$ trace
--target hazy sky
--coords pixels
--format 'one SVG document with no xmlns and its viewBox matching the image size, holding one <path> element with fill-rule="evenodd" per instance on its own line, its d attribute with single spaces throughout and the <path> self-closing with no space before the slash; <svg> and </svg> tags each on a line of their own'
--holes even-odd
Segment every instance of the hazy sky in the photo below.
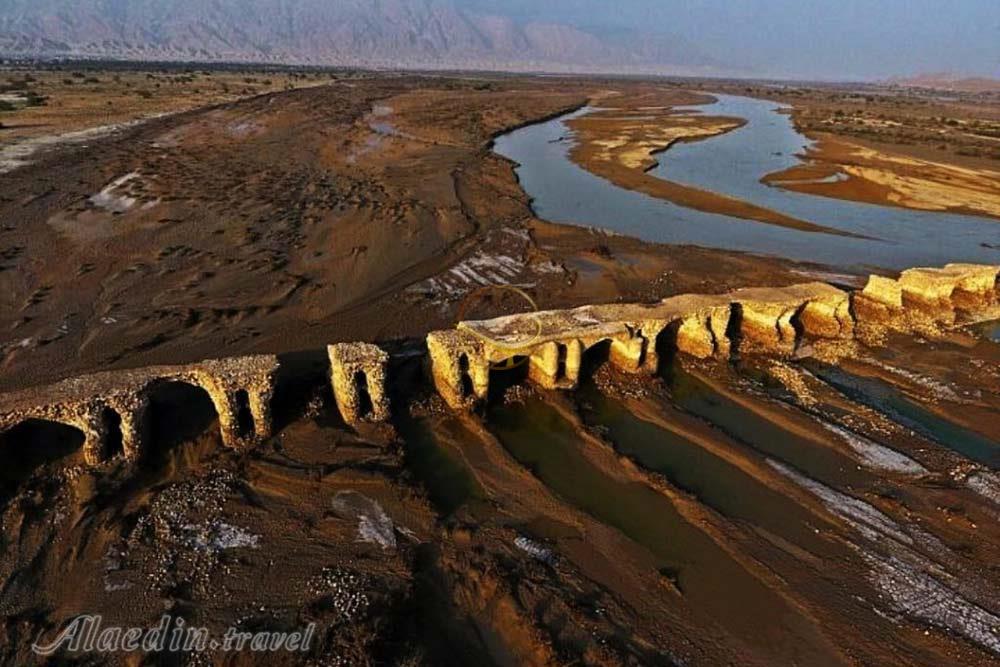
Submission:
<svg viewBox="0 0 1000 667">
<path fill-rule="evenodd" d="M 632 27 L 678 35 L 724 64 L 744 63 L 761 75 L 836 78 L 882 78 L 893 75 L 944 71 L 1000 77 L 1000 0 L 511 0 L 457 0 L 460 4 L 481 11 L 500 10 L 525 19 L 556 20 L 584 27 Z"/>
</svg>

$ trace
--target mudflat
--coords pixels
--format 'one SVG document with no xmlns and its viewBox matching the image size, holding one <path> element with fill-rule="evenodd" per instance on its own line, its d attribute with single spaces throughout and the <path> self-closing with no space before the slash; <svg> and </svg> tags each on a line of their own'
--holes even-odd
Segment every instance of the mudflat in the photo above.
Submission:
<svg viewBox="0 0 1000 667">
<path fill-rule="evenodd" d="M 160 71 L 137 71 L 97 74 L 29 73 L 52 106 L 3 111 L 4 124 L 51 113 L 52 131 L 30 130 L 37 144 L 0 180 L 0 391 L 38 387 L 20 396 L 46 396 L 50 381 L 86 394 L 84 374 L 99 371 L 107 394 L 127 375 L 144 395 L 121 397 L 95 421 L 108 442 L 86 456 L 85 434 L 73 425 L 28 418 L 0 434 L 0 612 L 0 661 L 27 664 L 33 640 L 52 637 L 78 614 L 100 614 L 108 625 L 152 627 L 166 613 L 213 632 L 316 629 L 316 643 L 303 655 L 152 656 L 149 661 L 226 660 L 233 664 L 486 665 L 994 665 L 1000 651 L 998 558 L 1000 346 L 962 318 L 1000 308 L 991 266 L 911 273 L 906 293 L 894 276 L 866 278 L 775 257 L 648 242 L 593 227 L 558 224 L 537 217 L 511 163 L 491 150 L 497 135 L 590 105 L 595 111 L 571 122 L 572 160 L 610 182 L 683 205 L 805 231 L 819 231 L 778 213 L 654 177 L 647 172 L 673 143 L 722 136 L 740 121 L 675 112 L 705 99 L 701 86 L 766 97 L 771 88 L 619 79 L 285 71 L 265 85 L 252 70 L 200 73 L 177 87 L 242 80 L 248 91 L 213 97 L 143 95 L 142 118 L 114 116 L 115 129 L 92 133 L 94 100 L 165 81 Z M 773 288 L 814 281 L 840 305 L 812 304 L 837 323 L 832 338 L 804 338 L 806 306 L 748 301 L 685 317 L 655 333 L 622 323 L 618 335 L 645 345 L 631 373 L 611 338 L 577 346 L 575 386 L 557 392 L 530 382 L 534 357 L 481 367 L 490 389 L 477 405 L 454 410 L 434 388 L 426 332 L 529 309 L 551 309 L 622 302 L 635 311 L 675 294 L 718 295 L 745 287 Z M 117 370 L 268 352 L 260 386 L 240 388 L 179 372 L 160 378 Z M 326 345 L 359 340 L 380 365 L 376 374 L 335 373 Z M 358 412 L 377 380 L 386 394 L 381 420 L 345 419 L 343 387 L 354 381 Z M 989 160 L 942 152 L 940 182 L 967 168 L 976 184 Z M 680 350 L 681 331 L 711 334 L 705 359 Z M 832 170 L 813 155 L 797 176 L 818 181 Z M 858 335 L 850 305 L 860 303 L 875 323 Z M 742 342 L 753 329 L 773 343 L 766 353 Z M 880 154 L 864 158 L 896 171 L 903 163 Z M 570 366 L 552 341 L 554 376 Z M 580 310 L 550 320 L 594 324 Z M 893 204 L 919 207 L 931 187 Z M 142 453 L 124 451 L 126 436 L 142 436 Z M 861 142 L 837 125 L 829 141 Z M 456 359 L 460 384 L 471 369 Z"/>
</svg>

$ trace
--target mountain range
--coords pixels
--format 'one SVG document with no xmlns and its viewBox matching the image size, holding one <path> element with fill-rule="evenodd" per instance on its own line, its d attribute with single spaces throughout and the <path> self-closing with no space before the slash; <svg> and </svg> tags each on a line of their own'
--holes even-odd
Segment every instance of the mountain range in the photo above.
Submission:
<svg viewBox="0 0 1000 667">
<path fill-rule="evenodd" d="M 403 68 L 678 74 L 712 74 L 733 72 L 676 35 L 618 27 L 586 28 L 569 23 L 532 21 L 503 13 L 501 9 L 467 8 L 453 0 L 4 0 L 0 5 L 0 55 L 145 60 L 214 61 Z"/>
</svg>

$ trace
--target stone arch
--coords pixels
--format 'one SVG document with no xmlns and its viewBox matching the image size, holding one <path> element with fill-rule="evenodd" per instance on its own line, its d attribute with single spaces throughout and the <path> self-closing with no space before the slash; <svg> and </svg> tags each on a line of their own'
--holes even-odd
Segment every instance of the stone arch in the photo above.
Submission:
<svg viewBox="0 0 1000 667">
<path fill-rule="evenodd" d="M 368 376 L 366 372 L 362 370 L 356 370 L 352 379 L 357 398 L 356 403 L 356 417 L 359 419 L 365 419 L 371 417 L 374 412 L 374 405 L 369 387 Z"/>
<path fill-rule="evenodd" d="M 124 456 L 126 451 L 125 439 L 123 431 L 123 419 L 119 412 L 108 406 L 104 406 L 100 412 L 103 436 L 102 451 L 101 455 L 103 459 L 108 460 Z"/>
<path fill-rule="evenodd" d="M 473 397 L 475 393 L 474 383 L 472 377 L 469 356 L 466 352 L 462 352 L 458 357 L 457 366 L 459 378 L 459 389 L 461 393 L 460 399 L 468 399 Z"/>
<path fill-rule="evenodd" d="M 580 377 L 590 377 L 602 366 L 611 360 L 613 338 L 607 337 L 595 341 L 590 344 L 585 346 L 582 352 L 580 362 Z"/>
<path fill-rule="evenodd" d="M 256 430 L 255 419 L 251 408 L 250 397 L 248 391 L 244 389 L 239 389 L 233 395 L 233 400 L 235 411 L 235 417 L 236 427 L 241 437 L 252 437 Z"/>
<path fill-rule="evenodd" d="M 488 371 L 488 389 L 487 400 L 494 400 L 500 398 L 507 389 L 515 385 L 524 383 L 529 377 L 531 360 L 529 354 L 519 353 L 495 360 L 490 365 Z"/>
<path fill-rule="evenodd" d="M 339 343 L 328 347 L 333 395 L 341 415 L 347 423 L 352 424 L 362 421 L 387 421 L 390 416 L 389 388 L 388 383 L 390 356 L 378 346 L 366 343 Z"/>
<path fill-rule="evenodd" d="M 147 442 L 143 455 L 156 455 L 197 438 L 206 432 L 214 423 L 222 421 L 217 401 L 210 391 L 193 379 L 184 377 L 164 377 L 150 382 L 143 391 L 148 408 L 145 421 L 148 425 L 143 439 Z M 226 441 L 225 430 L 222 441 Z"/>
<path fill-rule="evenodd" d="M 218 421 L 223 444 L 228 447 L 234 448 L 239 447 L 243 440 L 239 424 L 239 408 L 237 404 L 236 394 L 237 390 L 233 390 L 211 374 L 203 371 L 197 371 L 189 377 L 179 379 L 201 389 L 207 393 L 214 406 Z"/>
<path fill-rule="evenodd" d="M 86 448 L 87 434 L 81 426 L 63 420 L 29 417 L 0 430 L 0 454 L 3 458 L 3 464 L 0 468 L 0 499 L 5 499 L 16 493 L 17 488 L 41 469 L 48 466 L 90 463 Z"/>
<path fill-rule="evenodd" d="M 541 344 L 532 349 L 530 354 L 528 373 L 530 379 L 536 384 L 547 389 L 570 389 L 576 386 L 579 369 L 581 346 L 580 341 L 573 339 L 562 341 L 549 341 Z"/>
</svg>

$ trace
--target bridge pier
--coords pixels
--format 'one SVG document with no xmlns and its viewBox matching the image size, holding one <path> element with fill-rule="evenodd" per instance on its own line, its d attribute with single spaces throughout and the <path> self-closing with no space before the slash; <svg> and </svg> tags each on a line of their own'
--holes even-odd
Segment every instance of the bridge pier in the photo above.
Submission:
<svg viewBox="0 0 1000 667">
<path fill-rule="evenodd" d="M 529 358 L 529 379 L 541 387 L 547 389 L 572 389 L 578 387 L 583 346 L 579 340 L 575 339 L 564 341 L 552 341 L 542 344 L 533 351 Z"/>
<path fill-rule="evenodd" d="M 824 283 L 810 283 L 780 288 L 753 288 L 738 290 L 731 295 L 733 300 L 733 314 L 739 325 L 740 345 L 749 351 L 759 351 L 787 355 L 794 353 L 803 337 L 826 338 L 848 338 L 853 336 L 854 321 L 851 311 L 851 299 L 850 294 Z"/>
<path fill-rule="evenodd" d="M 273 395 L 273 386 L 269 384 L 264 388 L 255 388 L 248 391 L 249 405 L 254 424 L 255 437 L 260 440 L 268 439 L 273 433 L 273 417 L 271 407 Z"/>
<path fill-rule="evenodd" d="M 427 337 L 427 342 L 431 376 L 433 384 L 446 403 L 454 409 L 468 409 L 487 397 L 489 388 L 489 362 L 486 358 L 482 340 L 467 332 L 454 330 L 431 332 Z"/>
<path fill-rule="evenodd" d="M 347 423 L 354 424 L 364 420 L 379 422 L 387 421 L 390 416 L 390 407 L 387 390 L 387 383 L 389 356 L 385 351 L 374 345 L 365 343 L 342 343 L 328 346 L 328 354 L 331 366 L 331 380 L 334 397 L 341 415 Z M 364 394 L 366 394 L 370 406 L 365 406 Z M 370 408 L 370 412 L 364 413 L 365 407 Z"/>
<path fill-rule="evenodd" d="M 958 314 L 957 310 L 972 311 L 981 310 L 995 305 L 998 273 L 1000 275 L 1000 266 L 959 264 L 949 264 L 942 268 L 916 268 L 903 271 L 898 281 L 905 305 L 918 309 L 934 321 L 946 324 L 953 324 Z"/>
<path fill-rule="evenodd" d="M 631 334 L 625 338 L 612 338 L 609 359 L 617 368 L 629 373 L 637 373 L 641 371 L 643 358 L 646 347 L 646 339 L 641 336 Z"/>
<path fill-rule="evenodd" d="M 138 461 L 145 452 L 146 420 L 149 404 L 148 395 L 144 389 L 135 394 L 126 394 L 103 398 L 104 408 L 117 414 L 120 419 L 120 426 L 122 442 L 122 455 L 125 460 L 131 462 Z"/>
<path fill-rule="evenodd" d="M 278 359 L 271 354 L 247 357 L 207 361 L 196 365 L 188 371 L 178 374 L 178 378 L 201 387 L 209 394 L 218 415 L 223 444 L 232 448 L 241 448 L 267 437 L 272 433 L 273 426 L 270 406 L 274 390 L 274 378 L 278 368 Z M 243 433 L 240 423 L 240 414 L 244 407 L 248 410 L 253 422 L 252 432 Z M 242 404 L 243 393 L 246 398 L 246 406 Z"/>
<path fill-rule="evenodd" d="M 97 410 L 85 409 L 74 418 L 64 420 L 68 423 L 80 429 L 84 436 L 84 441 L 82 449 L 85 462 L 90 466 L 100 465 L 104 460 L 106 436 L 106 429 L 101 416 Z"/>
<path fill-rule="evenodd" d="M 676 338 L 676 346 L 678 351 L 700 359 L 707 359 L 713 357 L 728 358 L 730 353 L 730 342 L 727 334 L 727 330 L 730 319 L 731 307 L 727 306 L 696 313 L 680 320 Z"/>
<path fill-rule="evenodd" d="M 124 460 L 132 462 L 139 460 L 145 452 L 145 445 L 146 419 L 149 403 L 144 395 L 136 404 L 124 409 L 116 409 L 121 419 L 122 447 Z"/>
</svg>

